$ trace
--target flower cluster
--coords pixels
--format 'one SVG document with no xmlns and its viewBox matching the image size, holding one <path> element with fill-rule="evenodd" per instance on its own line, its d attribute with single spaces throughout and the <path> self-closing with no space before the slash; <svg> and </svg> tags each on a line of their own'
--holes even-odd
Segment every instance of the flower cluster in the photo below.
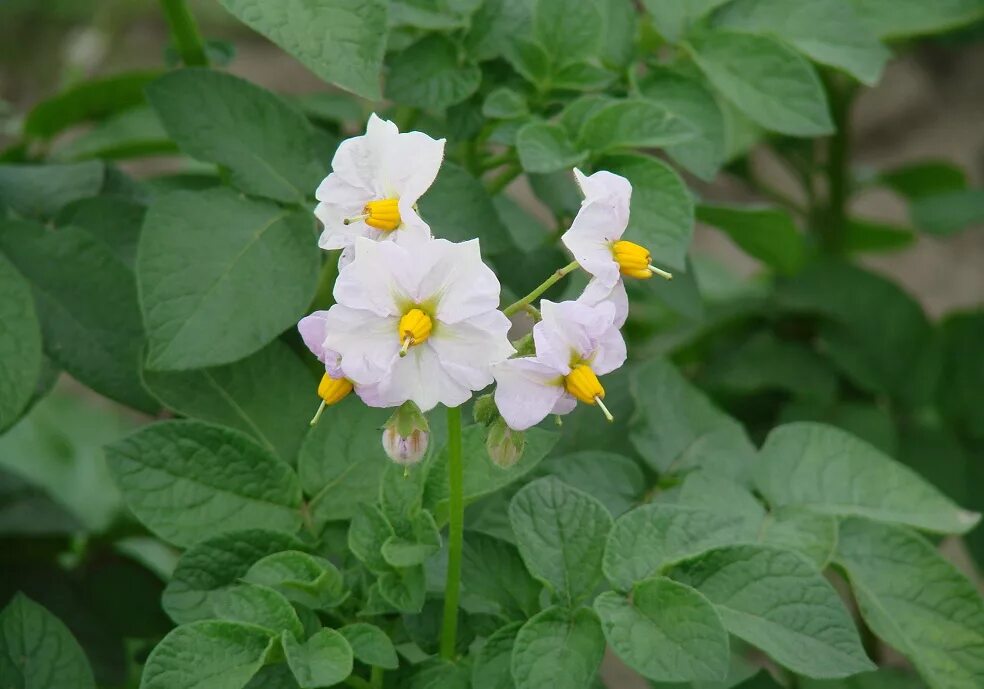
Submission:
<svg viewBox="0 0 984 689">
<path fill-rule="evenodd" d="M 652 266 L 648 250 L 620 238 L 628 225 L 631 186 L 627 179 L 603 170 L 589 176 L 573 171 L 586 199 L 562 240 L 580 265 L 592 278 L 578 300 L 555 303 L 543 299 L 532 334 L 533 354 L 519 357 L 507 336 L 512 323 L 499 308 L 500 284 L 494 272 L 482 262 L 478 239 L 457 243 L 431 236 L 430 228 L 417 212 L 416 203 L 436 178 L 443 157 L 444 143 L 419 132 L 400 133 L 394 124 L 371 115 L 365 135 L 346 140 L 337 149 L 330 174 L 318 188 L 316 215 L 325 227 L 318 244 L 324 249 L 342 249 L 332 307 L 301 319 L 298 327 L 304 342 L 326 367 L 318 392 L 322 400 L 314 424 L 326 406 L 340 401 L 353 390 L 367 406 L 399 408 L 384 432 L 384 445 L 394 460 L 406 464 L 420 459 L 427 444 L 425 412 L 438 405 L 459 406 L 495 380 L 495 411 L 487 422 L 500 424 L 490 435 L 507 438 L 511 448 L 504 456 L 513 462 L 522 442 L 514 434 L 538 423 L 550 414 L 567 414 L 580 402 L 598 406 L 610 421 L 599 376 L 617 369 L 626 359 L 626 347 L 620 331 L 629 308 L 622 277 L 645 278 L 670 275 Z M 531 304 L 523 299 L 505 312 Z M 399 431 L 412 428 L 413 438 Z"/>
</svg>

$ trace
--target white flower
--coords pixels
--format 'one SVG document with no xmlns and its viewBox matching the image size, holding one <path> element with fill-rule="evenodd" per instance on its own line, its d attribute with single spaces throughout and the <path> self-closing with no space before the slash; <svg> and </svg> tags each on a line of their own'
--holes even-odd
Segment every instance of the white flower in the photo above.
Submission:
<svg viewBox="0 0 984 689">
<path fill-rule="evenodd" d="M 347 139 L 339 145 L 332 161 L 332 173 L 322 181 L 315 194 L 319 202 L 314 213 L 325 227 L 318 244 L 322 249 L 348 249 L 359 236 L 375 240 L 415 238 L 426 239 L 430 237 L 430 229 L 415 211 L 415 204 L 436 178 L 443 159 L 445 139 L 436 140 L 420 132 L 400 133 L 395 124 L 371 114 L 365 135 Z"/>
<path fill-rule="evenodd" d="M 456 244 L 442 239 L 408 243 L 376 242 L 360 237 L 355 244 L 354 260 L 341 270 L 334 289 L 336 303 L 324 315 L 321 348 L 338 354 L 343 375 L 355 384 L 356 391 L 370 406 L 393 407 L 412 400 L 425 412 L 440 403 L 450 407 L 459 405 L 492 381 L 490 366 L 508 357 L 515 351 L 506 336 L 511 322 L 497 309 L 501 289 L 495 274 L 481 260 L 478 239 Z"/>
<path fill-rule="evenodd" d="M 607 171 L 599 171 L 588 177 L 575 168 L 574 175 L 585 197 L 581 207 L 570 228 L 562 237 L 563 242 L 584 270 L 593 276 L 579 302 L 593 305 L 610 298 L 619 310 L 620 325 L 624 323 L 628 311 L 622 275 L 646 280 L 656 274 L 669 279 L 672 275 L 652 266 L 650 252 L 640 245 L 621 239 L 628 225 L 632 187 L 627 179 Z"/>
<path fill-rule="evenodd" d="M 495 400 L 500 413 L 508 425 L 515 430 L 523 430 L 537 424 L 549 414 L 566 414 L 573 410 L 578 400 L 592 405 L 597 404 L 610 417 L 603 403 L 605 392 L 597 377 L 621 367 L 626 357 L 625 343 L 615 323 L 616 309 L 612 303 L 604 302 L 591 306 L 575 301 L 556 303 L 545 300 L 541 302 L 542 321 L 534 325 L 533 336 L 536 349 L 536 356 L 506 360 L 492 368 L 497 383 Z"/>
</svg>

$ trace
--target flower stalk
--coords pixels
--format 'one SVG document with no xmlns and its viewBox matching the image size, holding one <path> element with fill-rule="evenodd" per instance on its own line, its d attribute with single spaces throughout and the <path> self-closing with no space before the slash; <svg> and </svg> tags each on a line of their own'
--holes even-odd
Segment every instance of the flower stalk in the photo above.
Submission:
<svg viewBox="0 0 984 689">
<path fill-rule="evenodd" d="M 511 316 L 520 310 L 529 306 L 539 297 L 551 287 L 568 274 L 580 267 L 577 261 L 573 261 L 562 268 L 556 271 L 542 283 L 527 295 L 521 299 L 503 309 L 503 313 L 507 316 Z"/>
<path fill-rule="evenodd" d="M 185 0 L 160 0 L 173 39 L 184 66 L 208 66 L 208 60 L 202 38 L 195 21 L 187 5 Z"/>
<path fill-rule="evenodd" d="M 440 649 L 441 657 L 450 660 L 454 658 L 456 643 L 461 571 L 463 547 L 464 513 L 462 446 L 461 433 L 461 411 L 459 406 L 447 409 L 448 431 L 449 528 L 449 548 Z"/>
</svg>

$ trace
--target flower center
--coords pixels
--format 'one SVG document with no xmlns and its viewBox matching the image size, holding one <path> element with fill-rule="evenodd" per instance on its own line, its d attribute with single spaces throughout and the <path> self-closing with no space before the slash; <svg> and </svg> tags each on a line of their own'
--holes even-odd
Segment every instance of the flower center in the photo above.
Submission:
<svg viewBox="0 0 984 689">
<path fill-rule="evenodd" d="M 605 391 L 598 378 L 589 365 L 581 363 L 574 366 L 571 371 L 564 379 L 564 386 L 567 392 L 580 401 L 593 405 L 597 404 L 609 421 L 614 421 L 613 417 L 602 401 L 605 396 Z"/>
<path fill-rule="evenodd" d="M 350 380 L 343 378 L 332 378 L 326 373 L 323 377 L 318 387 L 318 393 L 327 405 L 331 405 L 340 401 L 353 390 L 353 385 Z"/>
<path fill-rule="evenodd" d="M 398 334 L 402 344 L 400 356 L 405 356 L 410 347 L 420 344 L 427 340 L 431 333 L 433 328 L 432 320 L 425 312 L 418 308 L 412 308 L 400 318 L 398 326 Z"/>
<path fill-rule="evenodd" d="M 648 279 L 657 274 L 666 279 L 672 279 L 672 274 L 657 268 L 651 265 L 652 258 L 649 250 L 642 246 L 629 241 L 619 240 L 612 244 L 613 259 L 619 264 L 620 274 L 639 279 Z"/>
<path fill-rule="evenodd" d="M 365 220 L 366 224 L 377 229 L 388 232 L 397 229 L 401 223 L 401 218 L 398 205 L 398 199 L 394 198 L 369 201 L 364 207 L 363 212 L 366 215 Z"/>
</svg>

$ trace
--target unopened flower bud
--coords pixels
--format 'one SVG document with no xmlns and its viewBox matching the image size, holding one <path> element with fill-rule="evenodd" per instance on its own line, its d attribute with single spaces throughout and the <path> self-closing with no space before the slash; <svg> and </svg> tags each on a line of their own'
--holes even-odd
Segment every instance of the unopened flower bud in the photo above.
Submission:
<svg viewBox="0 0 984 689">
<path fill-rule="evenodd" d="M 414 464 L 422 460 L 427 450 L 429 442 L 429 426 L 425 417 L 415 403 L 408 401 L 398 408 L 386 423 L 383 429 L 382 444 L 387 456 L 396 463 L 406 466 Z"/>
<path fill-rule="evenodd" d="M 491 461 L 502 469 L 508 469 L 517 463 L 525 450 L 526 441 L 524 432 L 511 429 L 501 417 L 490 426 L 486 442 L 486 448 Z"/>
<path fill-rule="evenodd" d="M 476 422 L 485 426 L 491 425 L 499 416 L 499 412 L 491 394 L 479 396 L 476 400 L 473 409 L 473 417 Z"/>
</svg>

